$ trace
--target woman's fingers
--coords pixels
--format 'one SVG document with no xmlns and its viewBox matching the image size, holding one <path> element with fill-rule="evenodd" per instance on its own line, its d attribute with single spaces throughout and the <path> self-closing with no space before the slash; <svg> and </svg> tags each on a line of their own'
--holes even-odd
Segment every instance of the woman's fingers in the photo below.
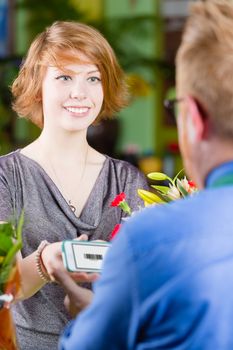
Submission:
<svg viewBox="0 0 233 350">
<path fill-rule="evenodd" d="M 50 244 L 44 248 L 41 255 L 41 259 L 46 270 L 52 281 L 56 280 L 56 276 L 57 272 L 62 271 L 66 271 L 62 259 L 61 248 L 62 242 L 58 242 Z M 70 275 L 75 281 L 80 282 L 88 282 L 90 283 L 95 281 L 99 276 L 100 275 L 96 273 L 88 274 L 90 273 L 80 272 L 72 272 L 74 273 L 70 273 Z M 85 234 L 83 234 L 75 240 L 82 241 L 87 241 L 89 237 Z"/>
<path fill-rule="evenodd" d="M 75 238 L 75 240 L 82 241 L 88 241 L 88 235 L 86 234 L 81 234 L 79 237 Z"/>
</svg>

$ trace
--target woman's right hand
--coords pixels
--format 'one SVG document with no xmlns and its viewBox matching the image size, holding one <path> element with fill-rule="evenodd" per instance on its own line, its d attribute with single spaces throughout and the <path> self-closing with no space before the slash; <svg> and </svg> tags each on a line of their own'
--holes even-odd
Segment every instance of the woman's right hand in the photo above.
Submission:
<svg viewBox="0 0 233 350">
<path fill-rule="evenodd" d="M 61 245 L 62 247 L 62 242 L 55 242 L 57 243 L 52 243 L 46 246 L 43 250 L 41 256 L 42 261 L 47 273 L 52 281 L 56 280 L 55 276 L 59 271 L 63 271 L 63 272 L 68 274 L 77 282 L 91 282 L 95 281 L 98 277 L 99 275 L 95 273 L 96 274 L 89 274 L 82 272 L 73 272 L 71 273 L 66 270 L 63 263 L 62 256 L 62 252 Z M 88 236 L 84 234 L 77 238 L 77 240 L 88 240 Z"/>
</svg>

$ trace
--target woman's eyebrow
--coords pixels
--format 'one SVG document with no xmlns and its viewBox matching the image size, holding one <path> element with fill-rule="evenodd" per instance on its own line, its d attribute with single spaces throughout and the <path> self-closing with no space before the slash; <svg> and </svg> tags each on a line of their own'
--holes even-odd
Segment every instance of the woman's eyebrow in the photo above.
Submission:
<svg viewBox="0 0 233 350">
<path fill-rule="evenodd" d="M 86 73 L 91 74 L 95 73 L 99 73 L 101 72 L 97 69 L 95 70 L 89 71 Z"/>
<path fill-rule="evenodd" d="M 79 74 L 83 72 L 81 71 L 77 71 L 69 69 L 64 68 L 64 69 L 57 67 L 55 69 L 55 73 L 70 74 Z M 92 69 L 94 70 L 86 71 L 86 74 L 92 74 L 96 73 L 101 74 L 99 70 L 97 69 Z M 84 71 L 83 73 L 85 73 Z"/>
<path fill-rule="evenodd" d="M 57 68 L 55 70 L 55 74 L 61 74 L 72 75 L 76 73 L 75 71 L 67 69 Z"/>
</svg>

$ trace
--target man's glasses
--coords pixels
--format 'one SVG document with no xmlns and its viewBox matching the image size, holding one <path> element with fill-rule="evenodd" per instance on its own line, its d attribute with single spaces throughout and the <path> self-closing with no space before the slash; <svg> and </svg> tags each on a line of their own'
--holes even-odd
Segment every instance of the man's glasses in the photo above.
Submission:
<svg viewBox="0 0 233 350">
<path fill-rule="evenodd" d="M 183 99 L 185 98 L 179 98 L 177 99 L 168 99 L 164 100 L 164 106 L 168 112 L 171 117 L 173 121 L 176 121 L 176 119 L 178 115 L 178 108 L 177 104 L 185 100 Z"/>
</svg>

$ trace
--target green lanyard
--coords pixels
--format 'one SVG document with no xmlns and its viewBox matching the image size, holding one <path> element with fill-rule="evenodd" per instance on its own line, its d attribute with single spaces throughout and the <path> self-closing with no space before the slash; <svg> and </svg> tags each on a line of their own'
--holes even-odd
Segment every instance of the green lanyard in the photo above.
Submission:
<svg viewBox="0 0 233 350">
<path fill-rule="evenodd" d="M 211 183 L 209 187 L 211 188 L 215 187 L 219 187 L 227 185 L 233 185 L 233 174 L 231 173 L 232 174 L 227 174 L 222 176 Z"/>
</svg>

